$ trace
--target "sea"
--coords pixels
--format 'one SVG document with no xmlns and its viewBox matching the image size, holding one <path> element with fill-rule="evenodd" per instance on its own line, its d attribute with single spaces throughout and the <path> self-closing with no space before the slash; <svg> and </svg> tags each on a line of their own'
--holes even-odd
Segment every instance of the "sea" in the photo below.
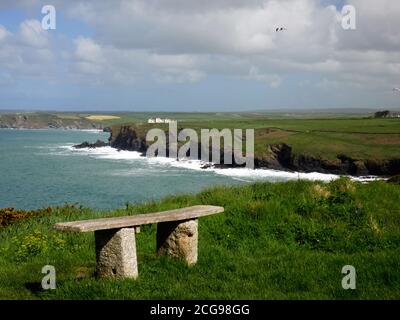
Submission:
<svg viewBox="0 0 400 320">
<path fill-rule="evenodd" d="M 34 209 L 69 204 L 97 209 L 109 209 L 125 207 L 127 203 L 132 204 L 156 200 L 170 195 L 196 193 L 211 186 L 234 185 L 263 181 L 274 182 L 301 179 L 329 181 L 339 177 L 330 174 L 289 172 L 272 170 L 237 168 L 227 169 L 201 168 L 203 164 L 199 161 L 187 160 L 175 160 L 167 158 L 147 158 L 134 151 L 119 151 L 110 147 L 91 149 L 76 149 L 72 146 L 84 141 L 93 142 L 99 140 L 108 141 L 109 133 L 95 130 L 0 129 L 0 208 Z"/>
</svg>

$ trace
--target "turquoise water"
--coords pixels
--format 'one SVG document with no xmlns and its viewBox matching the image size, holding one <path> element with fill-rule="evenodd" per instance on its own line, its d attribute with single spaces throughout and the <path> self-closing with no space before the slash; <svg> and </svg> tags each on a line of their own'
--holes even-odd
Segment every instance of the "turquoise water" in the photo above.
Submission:
<svg viewBox="0 0 400 320">
<path fill-rule="evenodd" d="M 88 150 L 75 151 L 67 147 L 83 141 L 107 140 L 110 134 L 101 132 L 42 130 L 0 130 L 0 168 L 1 172 L 0 191 L 0 207 L 12 207 L 25 209 L 79 202 L 80 205 L 98 208 L 112 208 L 124 206 L 126 202 L 139 202 L 144 200 L 155 199 L 171 194 L 189 192 L 196 192 L 210 185 L 227 182 L 233 179 L 210 173 L 203 173 L 199 171 L 159 164 L 150 164 L 143 159 L 139 158 L 114 159 L 110 154 L 99 155 Z"/>
<path fill-rule="evenodd" d="M 198 162 L 179 162 L 161 158 L 151 159 L 140 157 L 137 152 L 118 151 L 109 147 L 90 150 L 74 150 L 71 145 L 86 141 L 94 142 L 98 139 L 107 141 L 109 133 L 90 131 L 58 130 L 20 130 L 0 129 L 0 207 L 11 207 L 23 209 L 30 209 L 53 205 L 62 205 L 66 203 L 78 203 L 82 206 L 103 209 L 122 207 L 128 202 L 135 203 L 147 200 L 155 200 L 171 194 L 197 192 L 211 185 L 229 185 L 259 180 L 278 181 L 296 178 L 299 175 L 267 170 L 234 169 L 202 170 Z"/>
</svg>

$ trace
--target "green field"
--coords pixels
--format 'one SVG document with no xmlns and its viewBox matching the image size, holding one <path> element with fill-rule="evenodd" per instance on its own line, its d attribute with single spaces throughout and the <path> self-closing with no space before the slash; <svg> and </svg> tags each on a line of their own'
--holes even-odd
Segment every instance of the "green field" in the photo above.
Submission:
<svg viewBox="0 0 400 320">
<path fill-rule="evenodd" d="M 255 150 L 256 156 L 260 157 L 267 153 L 267 144 L 286 143 L 292 147 L 294 154 L 304 154 L 331 160 L 336 159 L 338 155 L 343 154 L 353 158 L 362 160 L 371 159 L 387 159 L 400 158 L 400 119 L 380 119 L 356 117 L 337 118 L 311 118 L 307 119 L 301 118 L 276 118 L 266 115 L 244 113 L 240 114 L 169 114 L 163 116 L 178 120 L 178 128 L 192 128 L 198 131 L 203 128 L 255 129 Z M 123 115 L 120 119 L 112 121 L 113 124 L 134 124 L 140 127 L 145 131 L 151 128 L 158 127 L 167 129 L 166 125 L 153 124 L 149 125 L 146 121 L 148 117 L 142 115 L 134 119 Z"/>
<path fill-rule="evenodd" d="M 266 153 L 266 145 L 274 143 L 286 143 L 293 148 L 294 153 L 305 154 L 322 157 L 328 159 L 334 159 L 340 154 L 345 154 L 356 159 L 387 159 L 400 157 L 400 119 L 343 118 L 321 119 L 265 119 L 217 120 L 210 120 L 204 123 L 192 122 L 183 122 L 181 126 L 193 128 L 207 127 L 212 128 L 232 128 L 255 129 L 255 151 L 257 156 Z"/>
<path fill-rule="evenodd" d="M 41 212 L 38 216 L 14 222 L 7 226 L 0 227 L 0 299 L 233 299 L 400 299 L 400 186 L 380 181 L 364 184 L 351 182 L 345 178 L 329 184 L 300 181 L 274 184 L 262 183 L 237 187 L 216 187 L 194 195 L 178 195 L 155 202 L 127 206 L 123 209 L 104 212 L 99 212 L 86 208 L 63 207 Z M 155 225 L 144 226 L 137 237 L 139 280 L 103 280 L 95 278 L 95 251 L 93 234 L 73 234 L 57 232 L 51 228 L 54 223 L 105 216 L 121 216 L 166 210 L 196 204 L 208 204 L 222 206 L 226 209 L 223 214 L 201 218 L 199 225 L 199 261 L 194 267 L 187 267 L 182 261 L 165 257 L 157 257 L 155 253 Z M 41 291 L 42 267 L 47 264 L 54 265 L 57 272 L 57 290 Z M 341 284 L 342 277 L 341 270 L 344 265 L 354 265 L 357 273 L 357 290 L 343 290 Z"/>
</svg>

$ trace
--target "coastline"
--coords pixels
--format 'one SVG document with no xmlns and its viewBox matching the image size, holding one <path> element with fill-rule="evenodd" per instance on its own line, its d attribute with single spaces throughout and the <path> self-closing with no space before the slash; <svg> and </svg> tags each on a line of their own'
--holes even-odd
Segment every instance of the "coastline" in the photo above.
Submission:
<svg viewBox="0 0 400 320">
<path fill-rule="evenodd" d="M 339 161 L 335 163 L 329 160 L 314 157 L 309 155 L 295 154 L 291 151 L 291 147 L 285 144 L 277 144 L 265 146 L 269 149 L 270 155 L 255 156 L 255 166 L 253 170 L 273 170 L 277 172 L 282 172 L 290 174 L 310 174 L 315 173 L 339 176 L 346 176 L 356 178 L 363 180 L 376 179 L 385 179 L 400 174 L 400 159 L 392 159 L 376 160 L 372 159 L 362 160 L 352 159 L 343 154 L 339 156 Z M 93 132 L 94 133 L 109 132 L 110 134 L 108 141 L 109 146 L 117 150 L 135 151 L 140 153 L 144 156 L 149 145 L 145 139 L 145 135 L 134 127 L 127 125 L 116 125 L 111 127 L 97 128 L 78 128 L 60 127 L 56 128 L 48 127 L 35 128 L 21 127 L 1 127 L 0 130 L 14 130 L 57 131 Z M 212 169 L 235 169 L 242 168 L 244 165 L 231 164 L 219 164 L 215 165 L 210 161 L 202 163 L 205 171 L 209 166 Z M 170 159 L 167 154 L 166 159 Z"/>
<path fill-rule="evenodd" d="M 65 146 L 65 148 L 73 151 L 85 153 L 89 155 L 96 156 L 103 159 L 122 160 L 136 160 L 140 159 L 149 161 L 150 163 L 155 162 L 175 167 L 192 170 L 208 172 L 212 172 L 219 175 L 228 176 L 248 182 L 255 182 L 248 179 L 256 179 L 260 181 L 266 181 L 263 179 L 274 178 L 288 179 L 287 181 L 299 180 L 318 181 L 329 182 L 344 177 L 349 177 L 352 181 L 365 182 L 381 180 L 386 180 L 386 178 L 375 176 L 362 176 L 340 175 L 327 173 L 313 172 L 300 172 L 288 170 L 281 170 L 266 168 L 259 168 L 251 169 L 243 167 L 231 167 L 215 165 L 211 162 L 204 162 L 200 160 L 190 159 L 175 159 L 167 157 L 159 157 L 149 158 L 137 151 L 117 149 L 110 146 L 76 148 L 75 146 Z"/>
<path fill-rule="evenodd" d="M 297 154 L 293 152 L 292 147 L 284 143 L 265 145 L 265 154 L 255 154 L 254 161 L 254 169 L 269 169 L 288 172 L 310 173 L 315 172 L 326 174 L 332 174 L 342 176 L 349 176 L 362 177 L 369 176 L 390 177 L 400 174 L 400 159 L 354 159 L 343 154 L 337 155 L 337 160 L 330 160 L 315 156 L 306 154 Z M 117 150 L 138 151 L 144 156 L 150 144 L 146 140 L 145 132 L 134 126 L 124 125 L 114 125 L 110 130 L 109 145 Z M 217 164 L 218 168 L 239 168 L 244 166 L 237 164 L 233 160 L 233 164 Z M 200 161 L 201 147 L 198 142 L 198 159 Z M 221 149 L 221 162 L 223 162 L 223 149 Z M 167 137 L 167 146 L 168 144 L 168 134 Z M 168 147 L 167 149 L 167 158 L 168 156 Z M 212 163 L 210 158 L 208 162 Z"/>
</svg>

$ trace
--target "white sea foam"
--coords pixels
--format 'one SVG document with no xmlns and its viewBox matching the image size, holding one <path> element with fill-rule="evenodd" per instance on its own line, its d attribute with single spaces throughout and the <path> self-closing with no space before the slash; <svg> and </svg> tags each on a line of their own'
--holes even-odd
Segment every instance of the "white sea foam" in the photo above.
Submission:
<svg viewBox="0 0 400 320">
<path fill-rule="evenodd" d="M 91 148 L 75 149 L 72 144 L 59 147 L 71 153 L 80 154 L 86 154 L 99 159 L 112 160 L 134 160 L 145 161 L 150 166 L 159 170 L 165 170 L 166 167 L 173 167 L 191 170 L 195 170 L 205 172 L 212 172 L 219 175 L 228 176 L 235 179 L 243 181 L 270 180 L 275 181 L 296 180 L 300 179 L 304 180 L 321 181 L 328 182 L 339 178 L 339 175 L 314 172 L 308 173 L 282 171 L 269 169 L 228 168 L 217 168 L 211 167 L 204 169 L 202 168 L 206 163 L 200 160 L 183 159 L 177 160 L 171 158 L 159 157 L 148 158 L 135 151 L 118 150 L 111 147 Z M 379 178 L 372 176 L 366 177 L 349 177 L 355 181 L 366 182 L 375 180 Z"/>
<path fill-rule="evenodd" d="M 309 180 L 330 181 L 338 178 L 341 176 L 330 174 L 326 174 L 314 172 L 310 173 L 303 173 L 283 171 L 268 169 L 231 168 L 217 168 L 211 167 L 203 169 L 203 166 L 208 164 L 200 160 L 192 160 L 182 159 L 178 161 L 170 158 L 164 158 L 158 157 L 156 158 L 149 158 L 150 162 L 162 164 L 167 164 L 171 166 L 194 170 L 199 170 L 207 172 L 213 172 L 220 175 L 229 176 L 241 180 L 248 181 L 261 179 L 284 180 L 289 180 L 302 179 Z"/>
<path fill-rule="evenodd" d="M 100 159 L 121 160 L 128 160 L 137 159 L 141 158 L 141 153 L 133 151 L 118 150 L 108 146 L 104 147 L 96 148 L 84 148 L 78 149 L 73 147 L 73 145 L 64 145 L 59 148 L 67 150 L 73 153 L 82 154 L 86 154 Z"/>
<path fill-rule="evenodd" d="M 206 164 L 206 163 L 200 160 L 182 159 L 178 160 L 170 158 L 162 157 L 153 157 L 149 158 L 146 158 L 149 163 L 154 164 L 162 165 L 166 165 L 174 167 L 187 169 L 194 170 L 205 170 L 201 168 Z"/>
<path fill-rule="evenodd" d="M 233 177 L 246 178 L 250 178 L 256 180 L 260 179 L 283 180 L 295 180 L 299 179 L 306 180 L 331 181 L 339 178 L 338 175 L 318 173 L 317 172 L 305 173 L 292 172 L 282 171 L 267 169 L 257 169 L 235 168 L 228 168 L 226 169 L 212 169 L 217 173 L 223 175 L 227 175 Z"/>
<path fill-rule="evenodd" d="M 101 133 L 104 131 L 100 129 L 68 129 L 71 130 L 80 131 L 84 132 L 97 133 Z"/>
<path fill-rule="evenodd" d="M 219 175 L 229 176 L 237 180 L 247 181 L 262 180 L 284 181 L 285 180 L 299 180 L 297 179 L 305 180 L 329 182 L 340 178 L 340 175 L 315 172 L 306 173 L 298 172 L 293 172 L 268 169 L 231 168 L 219 168 L 211 167 L 203 169 L 203 168 L 207 163 L 200 160 L 188 160 L 184 159 L 179 161 L 169 158 L 150 158 L 149 161 L 154 163 L 165 164 L 176 167 L 207 172 L 212 172 Z M 362 182 L 367 182 L 376 180 L 381 178 L 375 176 L 357 177 L 349 176 L 352 180 Z"/>
</svg>

